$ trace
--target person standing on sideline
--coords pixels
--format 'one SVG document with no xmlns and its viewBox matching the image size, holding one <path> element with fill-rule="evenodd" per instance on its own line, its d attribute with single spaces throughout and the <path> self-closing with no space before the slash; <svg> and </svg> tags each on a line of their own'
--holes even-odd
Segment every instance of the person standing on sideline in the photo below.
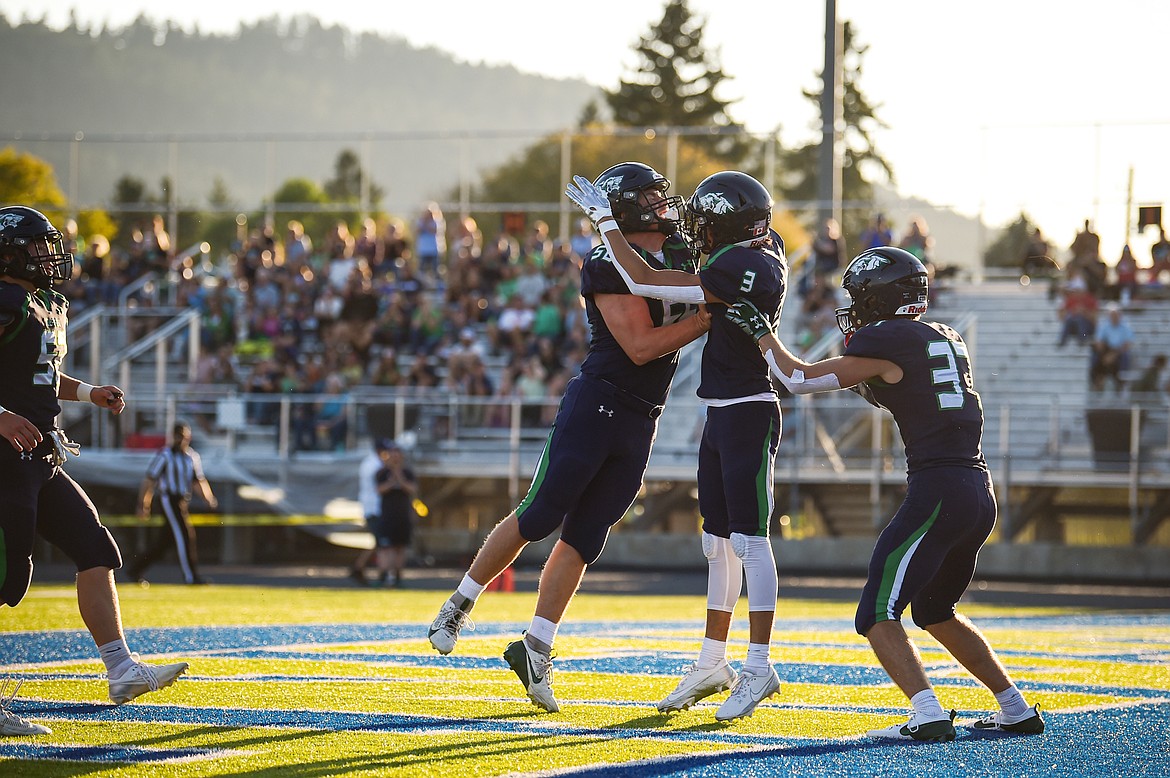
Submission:
<svg viewBox="0 0 1170 778">
<path fill-rule="evenodd" d="M 200 456 L 190 446 L 192 435 L 191 427 L 182 421 L 173 425 L 171 445 L 159 450 L 148 465 L 145 477 L 140 487 L 138 517 L 145 521 L 150 515 L 154 494 L 158 492 L 160 507 L 168 526 L 158 532 L 154 541 L 147 551 L 135 558 L 128 567 L 128 573 L 133 580 L 142 582 L 146 570 L 166 552 L 173 540 L 184 579 L 187 584 L 208 584 L 198 573 L 198 559 L 195 528 L 190 523 L 188 508 L 194 486 L 213 511 L 219 505 L 203 472 Z"/>
<path fill-rule="evenodd" d="M 118 415 L 126 407 L 123 392 L 113 385 L 94 386 L 60 372 L 67 345 L 67 299 L 52 289 L 53 284 L 72 278 L 73 257 L 64 250 L 61 235 L 41 212 L 22 206 L 0 207 L 0 378 L 0 491 L 5 503 L 0 515 L 0 604 L 16 607 L 26 595 L 33 573 L 32 552 L 36 535 L 56 546 L 75 563 L 78 609 L 106 668 L 110 699 L 117 705 L 170 685 L 188 668 L 187 662 L 149 666 L 130 652 L 123 629 L 113 571 L 122 565 L 120 550 L 85 493 L 63 468 L 67 453 L 78 454 L 80 448 L 54 426 L 63 401 L 87 402 Z M 49 728 L 22 720 L 11 711 L 9 698 L 0 713 L 4 734 L 47 734 Z"/>
<path fill-rule="evenodd" d="M 406 465 L 403 450 L 392 442 L 387 442 L 379 451 L 383 465 L 376 475 L 377 490 L 380 496 L 378 547 L 379 582 L 384 584 L 391 569 L 394 574 L 393 586 L 399 587 L 403 586 L 402 575 L 413 534 L 415 511 L 413 503 L 418 493 L 418 483 L 414 471 Z"/>
<path fill-rule="evenodd" d="M 795 395 L 852 387 L 872 404 L 890 411 L 903 438 L 907 460 L 906 499 L 877 540 L 855 619 L 856 630 L 868 640 L 885 671 L 912 703 L 908 722 L 868 732 L 872 737 L 927 741 L 953 741 L 955 711 L 945 712 L 929 681 L 917 649 L 900 623 L 903 610 L 910 605 L 914 620 L 993 693 L 1001 709 L 972 723 L 973 729 L 1033 734 L 1045 731 L 1038 705 L 1029 706 L 980 630 L 955 609 L 972 579 L 978 552 L 994 527 L 997 509 L 990 474 L 981 450 L 983 408 L 973 385 L 967 346 L 956 331 L 942 324 L 920 321 L 928 302 L 928 271 L 921 261 L 901 248 L 883 247 L 862 252 L 848 267 L 841 282 L 852 303 L 836 312 L 846 342 L 844 355 L 811 364 L 794 357 L 775 337 L 772 324 L 747 299 L 736 303 L 725 316 L 756 340 L 775 376 Z"/>
<path fill-rule="evenodd" d="M 378 490 L 377 475 L 383 466 L 382 452 L 394 444 L 387 438 L 376 438 L 373 448 L 359 464 L 358 477 L 358 500 L 361 506 L 367 529 L 374 538 L 374 547 L 361 551 L 349 570 L 348 577 L 361 586 L 369 585 L 364 570 L 383 545 L 379 522 L 382 499 Z M 379 568 L 384 571 L 384 567 Z"/>
<path fill-rule="evenodd" d="M 672 693 L 656 705 L 661 712 L 684 710 L 704 698 L 730 687 L 733 691 L 716 712 L 716 720 L 725 721 L 752 715 L 758 704 L 779 690 L 779 678 L 768 657 L 778 593 L 778 574 L 769 536 L 773 505 L 774 464 L 781 433 L 780 405 L 764 360 L 755 344 L 722 315 L 727 305 L 739 298 L 748 298 L 778 321 L 786 292 L 788 269 L 781 237 L 771 229 L 772 196 L 760 182 L 740 171 L 722 171 L 702 180 L 686 204 L 690 235 L 707 258 L 697 275 L 653 268 L 632 251 L 615 224 L 607 202 L 598 188 L 578 175 L 565 192 L 594 221 L 627 287 L 632 293 L 682 303 L 706 303 L 713 309 L 709 336 L 703 350 L 699 396 L 708 411 L 698 454 L 698 497 L 703 529 L 702 546 L 709 565 L 708 596 L 704 638 L 698 658 Z M 749 642 L 746 660 L 738 676 L 726 657 L 732 616 L 746 578 L 749 616 Z"/>
<path fill-rule="evenodd" d="M 696 305 L 670 305 L 630 294 L 616 270 L 610 251 L 597 245 L 584 260 L 581 273 L 581 291 L 591 332 L 589 349 L 578 376 L 569 381 L 528 492 L 517 508 L 493 528 L 454 594 L 442 606 L 428 631 L 431 644 L 442 654 L 450 654 L 474 604 L 486 586 L 510 565 L 529 542 L 540 540 L 560 528 L 560 535 L 541 573 L 535 613 L 525 637 L 507 645 L 504 656 L 537 706 L 551 713 L 560 710 L 551 686 L 551 652 L 559 625 L 588 565 L 601 555 L 610 527 L 624 516 L 640 490 L 660 416 L 678 361 L 678 350 L 708 331 L 710 316 Z M 695 255 L 678 230 L 682 198 L 668 196 L 670 182 L 653 168 L 638 162 L 624 162 L 605 170 L 596 181 L 615 220 L 641 257 L 659 267 L 694 273 Z"/>
</svg>

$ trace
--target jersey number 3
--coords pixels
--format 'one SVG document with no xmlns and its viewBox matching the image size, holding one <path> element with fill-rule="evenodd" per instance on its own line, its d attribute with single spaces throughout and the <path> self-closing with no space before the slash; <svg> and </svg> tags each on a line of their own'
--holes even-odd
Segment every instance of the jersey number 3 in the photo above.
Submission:
<svg viewBox="0 0 1170 778">
<path fill-rule="evenodd" d="M 932 383 L 938 386 L 948 386 L 947 390 L 936 393 L 939 409 L 944 410 L 961 409 L 964 405 L 965 399 L 962 380 L 957 363 L 958 358 L 967 358 L 967 352 L 964 344 L 946 340 L 928 342 L 928 355 L 932 358 L 945 358 L 947 362 L 946 368 L 931 368 Z"/>
</svg>

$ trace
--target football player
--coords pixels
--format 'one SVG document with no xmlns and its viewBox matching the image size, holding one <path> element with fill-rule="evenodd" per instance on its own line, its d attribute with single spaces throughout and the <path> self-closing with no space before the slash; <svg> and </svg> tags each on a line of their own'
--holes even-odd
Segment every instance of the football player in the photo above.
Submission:
<svg viewBox="0 0 1170 778">
<path fill-rule="evenodd" d="M 901 615 L 909 604 L 914 622 L 932 635 L 957 660 L 994 693 L 1001 709 L 972 723 L 975 729 L 1038 734 L 1045 728 L 1038 706 L 1029 706 L 979 629 L 956 611 L 956 605 L 972 579 L 979 550 L 992 531 L 997 512 L 990 474 L 981 450 L 983 410 L 973 384 L 968 349 L 958 333 L 946 325 L 921 321 L 928 304 L 928 271 L 916 257 L 900 248 L 880 247 L 863 252 L 845 269 L 842 284 L 852 303 L 836 312 L 846 343 L 844 355 L 810 364 L 793 356 L 774 336 L 771 324 L 750 300 L 738 301 L 725 316 L 756 340 L 773 372 L 792 393 L 801 394 L 854 387 L 873 404 L 891 411 L 905 445 L 907 464 L 906 499 L 877 539 L 855 621 L 857 632 L 867 638 L 884 669 L 909 699 L 913 710 L 907 722 L 867 733 L 880 738 L 947 741 L 955 739 L 954 712 L 945 712 L 928 679 L 917 650 L 901 625 Z"/>
<path fill-rule="evenodd" d="M 669 304 L 631 295 L 607 247 L 597 246 L 583 259 L 581 289 L 591 330 L 589 350 L 578 375 L 568 383 L 529 490 L 519 506 L 491 531 L 456 591 L 441 607 L 429 630 L 430 644 L 443 655 L 451 652 L 475 602 L 487 585 L 515 560 L 527 543 L 543 539 L 560 527 L 560 535 L 541 574 L 535 615 L 524 637 L 508 645 L 503 656 L 522 681 L 532 702 L 549 713 L 560 710 L 551 687 L 551 652 L 559 624 L 587 566 L 599 558 L 611 526 L 622 518 L 639 492 L 663 406 L 678 362 L 678 350 L 707 331 L 712 318 L 700 305 Z M 597 179 L 597 188 L 640 261 L 690 277 L 695 271 L 695 254 L 679 231 L 681 198 L 668 196 L 670 181 L 645 164 L 627 161 L 607 169 Z"/>
<path fill-rule="evenodd" d="M 75 564 L 79 610 L 106 667 L 111 701 L 121 704 L 174 682 L 189 666 L 184 662 L 159 666 L 146 665 L 130 652 L 123 631 L 113 571 L 121 566 L 120 551 L 82 488 L 62 469 L 68 452 L 77 455 L 80 450 L 55 424 L 62 400 L 88 402 L 118 415 L 125 407 L 124 395 L 115 385 L 94 386 L 60 372 L 66 344 L 68 301 L 51 286 L 72 277 L 73 258 L 63 246 L 61 233 L 38 211 L 24 206 L 0 207 L 0 379 L 0 494 L 4 494 L 5 508 L 0 514 L 0 602 L 14 608 L 24 598 L 31 581 L 34 537 L 38 535 L 64 552 Z M 48 730 L 35 724 L 38 734 Z"/>
<path fill-rule="evenodd" d="M 673 692 L 656 706 L 663 712 L 682 710 L 710 695 L 731 687 L 732 693 L 715 714 L 721 722 L 751 715 L 759 703 L 779 690 L 779 678 L 768 660 L 779 579 L 768 533 L 773 507 L 773 473 L 781 429 L 779 402 L 759 348 L 723 315 L 727 305 L 741 298 L 751 299 L 774 320 L 778 319 L 786 291 L 787 265 L 780 236 L 770 229 L 772 197 L 762 184 L 740 171 L 722 171 L 703 180 L 687 202 L 688 232 L 707 258 L 697 276 L 655 268 L 644 261 L 623 238 L 607 201 L 587 179 L 576 177 L 565 192 L 595 223 L 627 286 L 634 294 L 712 307 L 712 325 L 703 351 L 699 395 L 708 410 L 698 456 L 698 494 L 703 524 L 702 545 L 709 564 L 708 595 L 705 635 L 699 656 Z M 738 676 L 726 659 L 731 617 L 746 575 L 750 634 L 746 661 Z"/>
</svg>

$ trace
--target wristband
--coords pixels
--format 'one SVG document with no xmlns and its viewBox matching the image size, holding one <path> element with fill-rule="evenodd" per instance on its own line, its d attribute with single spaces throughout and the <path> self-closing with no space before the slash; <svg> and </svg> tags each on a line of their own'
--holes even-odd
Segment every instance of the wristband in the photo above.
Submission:
<svg viewBox="0 0 1170 778">
<path fill-rule="evenodd" d="M 76 390 L 77 400 L 80 402 L 87 402 L 92 403 L 92 392 L 95 388 L 94 386 L 84 382 L 78 382 Z"/>
<path fill-rule="evenodd" d="M 616 218 L 611 215 L 602 218 L 597 223 L 598 230 L 602 233 L 614 230 L 620 230 L 620 227 L 617 223 Z M 613 222 L 610 225 L 602 226 L 607 221 Z"/>
</svg>

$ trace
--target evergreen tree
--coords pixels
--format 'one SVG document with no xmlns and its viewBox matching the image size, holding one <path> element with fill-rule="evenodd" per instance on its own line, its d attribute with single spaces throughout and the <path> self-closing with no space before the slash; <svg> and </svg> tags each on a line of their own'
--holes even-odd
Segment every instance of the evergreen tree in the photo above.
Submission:
<svg viewBox="0 0 1170 778">
<path fill-rule="evenodd" d="M 1025 213 L 1021 212 L 1013 223 L 1004 229 L 993 243 L 988 246 L 984 254 L 984 263 L 986 267 L 1005 268 L 1017 268 L 1021 267 L 1031 236 L 1036 226 Z"/>
<path fill-rule="evenodd" d="M 891 185 L 894 181 L 894 173 L 888 161 L 877 151 L 871 137 L 873 129 L 888 126 L 875 115 L 880 105 L 873 104 L 863 93 L 859 84 L 862 73 L 862 59 L 869 47 L 858 44 L 851 22 L 845 21 L 843 27 L 843 85 L 844 155 L 842 167 L 843 230 L 849 250 L 858 245 L 858 238 L 872 215 L 873 183 L 866 175 L 880 174 Z M 793 202 L 810 203 L 816 200 L 818 193 L 817 178 L 821 136 L 818 131 L 816 139 L 789 151 L 782 151 L 779 157 L 782 161 L 779 188 L 785 198 Z M 818 107 L 818 117 L 814 129 L 820 130 L 819 106 L 822 91 L 802 90 L 803 96 Z M 810 208 L 810 222 L 815 216 L 815 208 Z M 819 225 L 810 225 L 814 232 Z M 821 72 L 821 85 L 825 81 Z"/>
<path fill-rule="evenodd" d="M 728 114 L 730 103 L 714 96 L 721 83 L 728 78 L 702 41 L 702 19 L 693 16 L 685 0 L 670 0 L 665 7 L 662 20 L 641 38 L 636 50 L 642 61 L 632 79 L 622 81 L 617 90 L 604 93 L 616 124 L 634 127 L 661 127 L 674 126 L 704 128 L 716 130 L 743 130 Z M 690 136 L 688 140 L 704 147 L 707 153 L 727 163 L 737 163 L 747 150 L 747 144 L 737 134 L 713 136 Z"/>
</svg>

